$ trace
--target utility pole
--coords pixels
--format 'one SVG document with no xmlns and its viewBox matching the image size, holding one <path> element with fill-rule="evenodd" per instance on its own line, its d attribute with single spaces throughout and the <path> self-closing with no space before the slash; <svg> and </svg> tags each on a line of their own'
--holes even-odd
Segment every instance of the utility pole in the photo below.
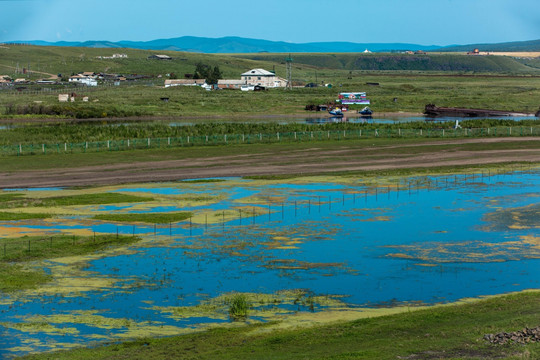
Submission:
<svg viewBox="0 0 540 360">
<path fill-rule="evenodd" d="M 286 89 L 288 89 L 292 90 L 292 67 L 293 59 L 289 53 L 289 57 L 285 59 L 286 63 L 287 75 L 287 80 Z"/>
</svg>

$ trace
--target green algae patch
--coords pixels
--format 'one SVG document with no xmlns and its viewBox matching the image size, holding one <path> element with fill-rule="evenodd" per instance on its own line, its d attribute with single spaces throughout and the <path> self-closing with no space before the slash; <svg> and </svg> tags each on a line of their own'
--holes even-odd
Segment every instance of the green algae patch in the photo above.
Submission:
<svg viewBox="0 0 540 360">
<path fill-rule="evenodd" d="M 80 269 L 75 266 L 69 266 L 62 265 L 58 266 L 50 266 L 51 275 L 52 279 L 48 282 L 35 289 L 31 289 L 21 292 L 18 297 L 20 301 L 30 300 L 31 298 L 43 296 L 82 297 L 85 292 L 94 291 L 99 291 L 108 290 L 114 288 L 120 288 L 119 284 L 125 282 L 126 280 L 105 275 L 101 275 L 93 272 Z"/>
<path fill-rule="evenodd" d="M 317 263 L 302 261 L 291 259 L 275 259 L 267 262 L 264 266 L 270 269 L 293 270 L 309 270 L 313 269 L 336 268 L 340 268 L 344 267 L 344 263 Z"/>
<path fill-rule="evenodd" d="M 153 322 L 147 321 L 139 322 L 125 318 L 116 318 L 104 316 L 98 310 L 76 310 L 68 313 L 43 316 L 40 315 L 25 317 L 21 323 L 0 323 L 7 328 L 33 334 L 64 335 L 75 335 L 82 338 L 90 340 L 106 340 L 111 341 L 135 339 L 145 337 L 168 336 L 183 334 L 193 330 L 170 325 L 166 325 L 161 322 Z M 68 325 L 82 325 L 86 327 L 95 329 L 93 333 L 87 334 L 81 334 L 78 329 Z M 47 344 L 50 349 L 64 347 L 57 343 L 53 340 Z M 106 330 L 106 334 L 96 333 L 100 330 Z"/>
<path fill-rule="evenodd" d="M 327 309 L 345 309 L 349 307 L 340 300 L 340 296 L 316 296 L 312 293 L 307 291 L 298 289 L 281 291 L 272 294 L 256 293 L 239 293 L 235 292 L 223 294 L 215 298 L 204 300 L 198 304 L 190 306 L 171 307 L 155 306 L 148 309 L 163 313 L 166 316 L 176 320 L 185 320 L 191 318 L 205 318 L 224 321 L 231 318 L 230 310 L 234 303 L 236 297 L 240 296 L 244 297 L 248 307 L 245 320 L 256 321 L 266 321 L 283 320 L 283 316 L 292 314 L 303 311 L 327 311 Z"/>
<path fill-rule="evenodd" d="M 26 317 L 25 321 L 29 323 L 67 324 L 81 324 L 102 329 L 117 329 L 135 327 L 141 324 L 129 319 L 121 318 L 113 318 L 99 315 L 100 312 L 96 310 L 76 310 L 66 314 L 58 314 L 46 316 L 39 316 L 41 315 Z M 142 324 L 147 324 L 146 322 Z"/>
<path fill-rule="evenodd" d="M 503 209 L 499 209 L 496 211 L 485 215 L 483 220 L 490 223 L 483 228 L 486 231 L 502 231 L 510 229 L 518 230 L 529 229 L 540 229 L 540 204 L 537 203 L 522 207 Z"/>
<path fill-rule="evenodd" d="M 237 220 L 241 218 L 246 218 L 258 216 L 264 214 L 268 212 L 267 210 L 260 207 L 254 206 L 253 207 L 247 206 L 242 207 L 236 207 L 231 209 L 223 210 L 202 210 L 195 213 L 191 219 L 193 223 L 201 225 L 206 224 L 217 224 L 234 220 Z"/>
<path fill-rule="evenodd" d="M 65 327 L 61 328 L 52 325 L 44 319 L 38 319 L 34 320 L 30 319 L 29 321 L 18 323 L 13 323 L 5 322 L 0 324 L 1 325 L 7 328 L 14 329 L 23 332 L 33 334 L 42 333 L 50 335 L 56 335 L 77 334 L 80 332 L 75 328 L 69 327 Z"/>
<path fill-rule="evenodd" d="M 400 252 L 386 254 L 386 257 L 398 259 L 402 259 L 420 261 L 426 266 L 431 266 L 428 264 L 453 263 L 490 263 L 510 261 L 517 261 L 525 259 L 540 259 L 540 243 L 537 237 L 533 236 L 520 236 L 520 240 L 495 243 L 479 241 L 449 242 L 445 243 L 431 242 L 418 244 L 385 246 L 387 248 L 399 249 Z"/>
</svg>

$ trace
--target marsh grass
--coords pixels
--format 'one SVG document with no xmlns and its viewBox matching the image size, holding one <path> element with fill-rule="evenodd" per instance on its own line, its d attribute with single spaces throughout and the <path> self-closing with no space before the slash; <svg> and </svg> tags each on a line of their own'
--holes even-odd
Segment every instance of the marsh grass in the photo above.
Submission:
<svg viewBox="0 0 540 360">
<path fill-rule="evenodd" d="M 128 203 L 152 201 L 154 198 L 137 196 L 119 193 L 96 193 L 92 194 L 84 194 L 69 196 L 64 196 L 41 198 L 35 198 L 20 196 L 23 194 L 8 194 L 4 199 L 0 198 L 0 208 L 11 208 L 32 206 L 47 207 L 66 206 L 89 205 L 102 205 L 120 203 Z M 34 218 L 29 214 L 21 214 L 21 219 L 26 218 Z M 37 214 L 36 218 L 40 218 L 41 214 Z M 5 218 L 10 215 L 6 212 Z M 1 212 L 0 214 L 0 220 L 2 217 Z"/>
<path fill-rule="evenodd" d="M 8 293 L 19 290 L 33 288 L 50 280 L 50 276 L 41 268 L 29 265 L 29 262 L 33 261 L 60 257 L 89 254 L 112 247 L 124 246 L 140 240 L 140 238 L 131 236 L 101 235 L 89 237 L 57 235 L 48 237 L 39 236 L 16 238 L 5 238 L 0 241 L 0 284 L 0 292 Z"/>
<path fill-rule="evenodd" d="M 9 293 L 18 290 L 34 288 L 41 284 L 45 283 L 51 279 L 51 276 L 42 269 L 38 269 L 34 267 L 29 268 L 21 264 L 5 263 L 0 261 L 0 277 L 3 281 L 0 281 L 0 293 Z"/>
<path fill-rule="evenodd" d="M 229 306 L 229 316 L 232 321 L 243 321 L 247 319 L 250 306 L 251 306 L 248 300 L 248 297 L 244 294 L 236 293 L 226 300 L 226 302 Z"/>
<path fill-rule="evenodd" d="M 95 215 L 93 219 L 106 221 L 121 222 L 139 222 L 157 224 L 166 224 L 178 222 L 188 219 L 193 216 L 193 212 L 175 212 L 173 213 L 152 213 L 136 214 L 132 213 L 128 214 L 103 214 Z"/>
<path fill-rule="evenodd" d="M 42 213 L 24 213 L 0 212 L 0 221 L 14 221 L 19 220 L 40 219 L 44 219 L 52 217 L 50 214 Z"/>
<path fill-rule="evenodd" d="M 117 246 L 129 244 L 139 240 L 139 237 L 121 235 L 101 234 L 88 237 L 63 235 L 45 236 L 26 236 L 19 238 L 5 238 L 0 241 L 0 261 L 5 263 L 10 262 L 24 262 L 68 256 L 81 255 L 87 254 L 102 250 L 111 246 Z"/>
</svg>

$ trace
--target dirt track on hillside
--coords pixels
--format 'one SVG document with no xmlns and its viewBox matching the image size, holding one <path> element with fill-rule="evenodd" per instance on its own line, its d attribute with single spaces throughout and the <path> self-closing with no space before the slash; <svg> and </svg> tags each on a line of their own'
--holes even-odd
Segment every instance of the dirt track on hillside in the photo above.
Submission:
<svg viewBox="0 0 540 360">
<path fill-rule="evenodd" d="M 96 166 L 84 166 L 43 171 L 0 172 L 0 188 L 101 185 L 137 182 L 171 181 L 185 179 L 258 175 L 297 174 L 315 174 L 335 172 L 377 170 L 407 168 L 427 168 L 431 167 L 488 164 L 492 164 L 517 161 L 522 162 L 540 163 L 540 138 L 523 137 L 519 138 L 460 139 L 432 143 L 439 145 L 451 145 L 440 151 L 427 150 L 426 143 L 409 145 L 367 147 L 363 146 L 345 145 L 328 150 L 316 148 L 302 149 L 284 152 L 271 152 L 207 158 L 200 158 L 104 165 Z M 510 150 L 481 150 L 475 151 L 459 149 L 462 144 L 485 143 L 491 142 L 527 142 L 527 148 Z"/>
</svg>

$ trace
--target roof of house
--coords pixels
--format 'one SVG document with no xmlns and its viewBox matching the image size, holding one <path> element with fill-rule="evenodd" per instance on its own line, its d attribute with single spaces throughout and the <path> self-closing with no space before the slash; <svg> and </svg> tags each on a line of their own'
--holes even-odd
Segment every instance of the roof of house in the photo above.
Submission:
<svg viewBox="0 0 540 360">
<path fill-rule="evenodd" d="M 165 85 L 201 85 L 205 83 L 206 83 L 206 79 L 166 79 L 165 81 Z"/>
<path fill-rule="evenodd" d="M 262 69 L 258 68 L 259 69 L 254 69 L 248 71 L 240 75 L 243 76 L 275 76 L 275 73 Z"/>
</svg>

